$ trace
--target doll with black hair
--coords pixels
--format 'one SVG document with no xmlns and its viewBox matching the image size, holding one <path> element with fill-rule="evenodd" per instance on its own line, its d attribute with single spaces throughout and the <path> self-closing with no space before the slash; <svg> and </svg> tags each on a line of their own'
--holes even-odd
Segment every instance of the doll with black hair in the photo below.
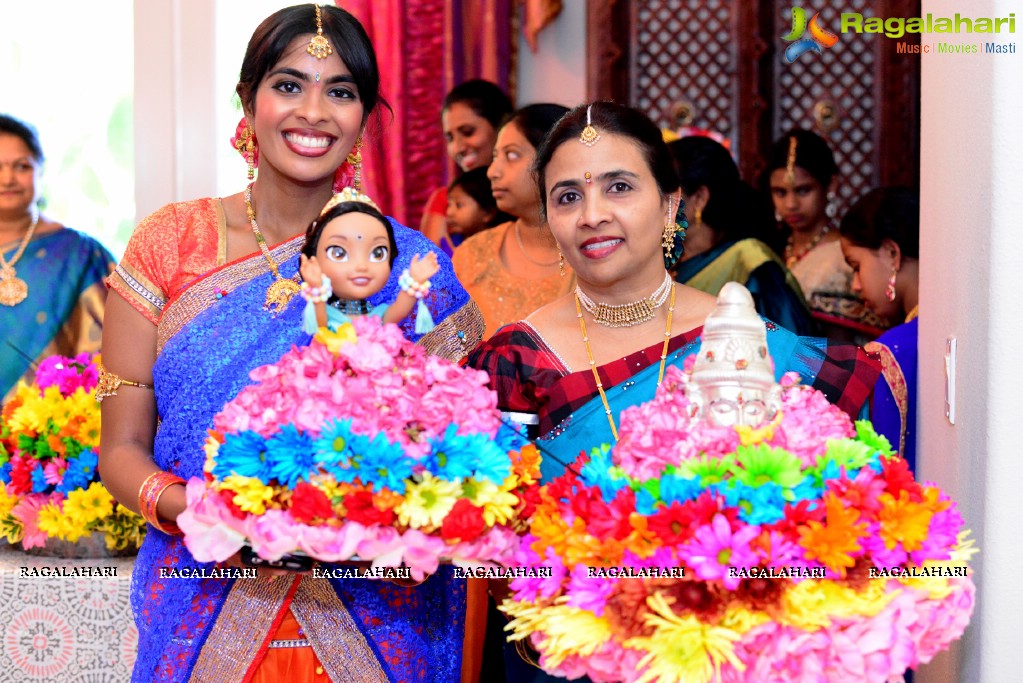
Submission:
<svg viewBox="0 0 1023 683">
<path fill-rule="evenodd" d="M 430 278 L 440 270 L 436 255 L 433 251 L 421 258 L 417 253 L 399 280 L 401 291 L 394 302 L 371 307 L 367 299 L 385 287 L 398 251 L 392 226 L 368 196 L 346 187 L 328 202 L 317 219 L 310 224 L 301 256 L 302 295 L 307 302 L 303 318 L 303 329 L 313 335 L 320 326 L 334 331 L 356 315 L 376 315 L 386 323 L 397 323 L 409 315 L 418 302 L 416 329 L 418 333 L 428 332 L 433 326 L 432 318 L 422 299 L 429 293 Z"/>
</svg>

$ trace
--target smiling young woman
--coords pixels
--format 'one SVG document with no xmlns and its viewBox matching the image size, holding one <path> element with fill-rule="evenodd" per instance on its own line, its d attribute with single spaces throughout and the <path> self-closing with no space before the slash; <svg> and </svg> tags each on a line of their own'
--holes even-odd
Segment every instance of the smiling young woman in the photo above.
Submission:
<svg viewBox="0 0 1023 683">
<path fill-rule="evenodd" d="M 299 257 L 306 229 L 332 194 L 336 174 L 356 147 L 370 114 L 378 105 L 379 76 L 373 49 L 362 27 L 349 13 L 334 6 L 301 5 L 281 10 L 263 21 L 250 40 L 237 87 L 247 123 L 239 144 L 260 174 L 243 192 L 221 199 L 209 198 L 167 205 L 142 221 L 131 238 L 123 261 L 108 281 L 112 291 L 104 328 L 104 382 L 116 388 L 103 399 L 101 470 L 107 488 L 130 509 L 145 509 L 151 525 L 135 566 L 133 604 L 140 633 L 134 681 L 294 681 L 361 680 L 459 680 L 466 586 L 444 570 L 412 589 L 384 582 L 311 580 L 298 575 L 243 581 L 192 578 L 161 582 L 160 566 L 196 566 L 173 523 L 185 505 L 184 479 L 202 476 L 204 440 L 216 413 L 248 383 L 251 369 L 273 362 L 294 345 L 309 342 L 301 324 L 303 308 L 292 301 L 299 288 Z M 426 335 L 416 335 L 414 315 L 400 323 L 407 336 L 434 352 L 458 359 L 482 336 L 482 319 L 443 257 L 444 269 L 434 277 L 436 287 L 425 300 L 438 327 Z M 398 278 L 414 255 L 436 250 L 421 234 L 392 222 L 397 252 L 394 271 L 370 304 L 393 300 L 399 289 Z"/>
</svg>

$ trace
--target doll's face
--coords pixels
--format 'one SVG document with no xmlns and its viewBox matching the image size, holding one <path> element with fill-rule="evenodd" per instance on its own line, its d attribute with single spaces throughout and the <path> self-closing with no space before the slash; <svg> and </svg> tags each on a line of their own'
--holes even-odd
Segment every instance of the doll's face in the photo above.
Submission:
<svg viewBox="0 0 1023 683">
<path fill-rule="evenodd" d="M 335 296 L 344 299 L 365 299 L 383 289 L 390 275 L 390 248 L 388 236 L 384 227 L 375 217 L 359 212 L 353 212 L 336 217 L 324 227 L 317 246 L 316 257 L 324 274 L 330 279 Z"/>
</svg>

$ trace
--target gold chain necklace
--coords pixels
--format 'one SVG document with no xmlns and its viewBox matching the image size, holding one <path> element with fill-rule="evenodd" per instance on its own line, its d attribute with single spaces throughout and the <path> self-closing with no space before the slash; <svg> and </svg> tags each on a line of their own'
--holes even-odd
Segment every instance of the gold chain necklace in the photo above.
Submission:
<svg viewBox="0 0 1023 683">
<path fill-rule="evenodd" d="M 601 382 L 589 342 L 588 336 L 578 294 L 575 298 L 578 319 L 590 367 L 609 422 L 610 427 L 616 443 L 618 439 L 617 430 L 609 403 Z M 670 297 L 665 334 L 661 355 L 657 386 L 662 382 L 665 369 L 668 345 L 670 340 L 672 319 L 675 297 L 675 285 L 673 281 L 670 288 Z"/>
<path fill-rule="evenodd" d="M 560 257 L 551 262 L 541 262 L 534 259 L 529 255 L 525 248 L 521 236 L 520 229 L 520 225 L 517 220 L 515 223 L 515 236 L 519 247 L 523 255 L 527 260 L 535 265 L 542 267 L 550 267 L 560 263 Z"/>
<path fill-rule="evenodd" d="M 652 294 L 638 301 L 622 304 L 595 303 L 580 287 L 576 286 L 576 296 L 583 306 L 593 317 L 595 322 L 604 326 L 613 328 L 630 327 L 653 319 L 657 309 L 662 305 L 667 298 L 672 279 L 666 271 L 664 281 Z"/>
<path fill-rule="evenodd" d="M 252 203 L 252 182 L 246 188 L 244 195 L 247 216 L 258 245 L 262 253 L 269 265 L 274 278 L 266 293 L 264 309 L 279 312 L 285 308 L 292 297 L 300 291 L 300 286 L 295 280 L 287 279 L 280 275 L 277 263 L 273 260 L 265 240 L 257 224 L 254 209 Z"/>
<path fill-rule="evenodd" d="M 23 255 L 34 234 L 39 221 L 38 211 L 33 211 L 30 225 L 26 234 L 16 252 L 9 261 L 0 252 L 0 305 L 12 307 L 17 305 L 27 298 L 28 286 L 25 281 L 17 277 L 14 266 Z"/>
<path fill-rule="evenodd" d="M 790 269 L 799 261 L 808 255 L 821 241 L 825 235 L 827 235 L 830 229 L 830 225 L 825 225 L 821 231 L 813 238 L 809 245 L 797 254 L 795 252 L 793 235 L 789 235 L 784 251 L 785 261 L 786 267 Z"/>
</svg>

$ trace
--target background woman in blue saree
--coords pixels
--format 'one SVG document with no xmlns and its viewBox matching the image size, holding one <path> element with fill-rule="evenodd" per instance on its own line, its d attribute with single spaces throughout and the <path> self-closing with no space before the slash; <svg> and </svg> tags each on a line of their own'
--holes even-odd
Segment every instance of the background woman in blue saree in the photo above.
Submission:
<svg viewBox="0 0 1023 683">
<path fill-rule="evenodd" d="M 70 356 L 99 350 L 106 291 L 102 282 L 114 265 L 113 257 L 100 243 L 90 237 L 40 215 L 38 208 L 41 189 L 40 181 L 44 156 L 37 134 L 32 127 L 10 116 L 0 115 L 0 276 L 0 328 L 4 337 L 0 343 L 0 399 L 10 398 L 20 378 L 32 382 L 36 363 L 53 354 Z"/>
<path fill-rule="evenodd" d="M 716 301 L 710 295 L 671 281 L 666 269 L 672 259 L 662 247 L 677 230 L 679 181 L 670 154 L 656 126 L 640 112 L 614 103 L 600 102 L 574 109 L 560 121 L 539 150 L 535 166 L 547 221 L 566 260 L 578 274 L 578 289 L 518 323 L 505 327 L 470 356 L 469 365 L 489 371 L 500 407 L 524 422 L 535 421 L 544 458 L 544 479 L 556 476 L 581 452 L 614 440 L 620 410 L 651 399 L 667 363 L 679 364 L 698 348 L 701 325 Z M 796 336 L 769 322 L 768 341 L 778 375 L 792 369 L 846 411 L 855 415 L 866 401 L 880 369 L 859 347 Z"/>
<path fill-rule="evenodd" d="M 252 163 L 258 153 L 259 176 L 243 194 L 167 205 L 141 222 L 109 284 L 113 290 L 104 333 L 107 397 L 103 404 L 103 444 L 100 466 L 105 484 L 121 502 L 145 511 L 151 524 L 133 575 L 132 600 L 140 638 L 134 681 L 450 681 L 459 680 L 466 586 L 442 571 L 415 588 L 371 581 L 316 579 L 306 574 L 255 579 L 159 579 L 160 567 L 197 567 L 172 524 L 185 505 L 182 479 L 202 475 L 202 442 L 215 414 L 248 383 L 251 369 L 275 361 L 293 345 L 309 342 L 301 328 L 302 302 L 297 293 L 299 256 L 305 230 L 331 195 L 335 172 L 355 148 L 378 101 L 379 77 L 374 52 L 363 29 L 350 14 L 335 7 L 306 5 L 283 9 L 265 20 L 250 39 L 237 87 L 247 123 L 240 145 Z M 401 323 L 407 335 L 436 353 L 457 358 L 482 337 L 482 319 L 453 276 L 448 259 L 439 254 L 442 269 L 426 302 L 438 327 L 426 336 L 415 335 L 411 316 Z M 398 255 L 389 283 L 368 302 L 372 305 L 395 298 L 398 277 L 413 255 L 435 248 L 420 234 L 394 224 Z"/>
<path fill-rule="evenodd" d="M 880 357 L 884 376 L 879 380 L 872 401 L 871 418 L 877 432 L 884 435 L 915 470 L 917 382 L 917 352 L 919 283 L 919 199 L 916 192 L 907 188 L 890 187 L 873 190 L 856 202 L 842 219 L 840 230 L 842 251 L 853 272 L 852 289 L 863 298 L 865 305 L 887 319 L 904 322 L 890 329 L 864 348 Z"/>
</svg>

